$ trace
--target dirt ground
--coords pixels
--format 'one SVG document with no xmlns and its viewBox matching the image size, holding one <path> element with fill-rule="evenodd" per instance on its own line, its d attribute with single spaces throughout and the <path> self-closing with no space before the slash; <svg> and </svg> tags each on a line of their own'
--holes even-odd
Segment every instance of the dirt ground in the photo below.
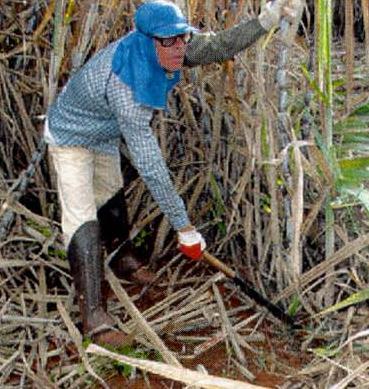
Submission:
<svg viewBox="0 0 369 389">
<path fill-rule="evenodd" d="M 197 357 L 181 360 L 184 367 L 194 370 L 205 369 L 207 373 L 215 376 L 233 379 L 269 388 L 276 388 L 284 383 L 288 377 L 294 371 L 298 371 L 309 359 L 309 355 L 300 353 L 300 347 L 304 334 L 292 331 L 276 320 L 268 320 L 269 316 L 263 321 L 258 329 L 264 336 L 264 341 L 255 343 L 251 349 L 243 349 L 247 363 L 245 367 L 253 375 L 255 379 L 246 379 L 230 360 L 235 358 L 228 340 L 219 343 Z M 138 371 L 136 376 L 131 378 L 118 374 L 108 379 L 108 384 L 112 388 L 140 389 L 144 388 L 163 389 L 171 388 L 175 389 L 183 388 L 185 385 L 148 373 L 145 377 Z M 231 299 L 226 300 L 227 290 L 222 283 L 218 285 L 222 295 L 227 302 L 227 309 L 240 307 L 241 301 L 234 294 Z M 142 311 L 152 303 L 151 299 L 160 300 L 160 291 L 158 287 L 142 301 L 136 304 Z M 183 347 L 183 343 L 170 335 L 161 337 L 170 350 L 178 351 Z M 255 304 L 253 311 L 239 313 L 239 319 L 245 319 L 259 309 Z M 195 332 L 187 333 L 185 335 L 198 336 L 206 335 L 207 330 L 203 329 Z M 129 292 L 133 293 L 133 289 Z"/>
</svg>

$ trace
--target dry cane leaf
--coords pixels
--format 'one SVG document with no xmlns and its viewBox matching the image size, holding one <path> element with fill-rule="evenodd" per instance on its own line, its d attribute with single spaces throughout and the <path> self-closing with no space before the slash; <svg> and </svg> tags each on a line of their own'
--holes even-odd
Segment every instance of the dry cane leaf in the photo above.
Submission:
<svg viewBox="0 0 369 389">
<path fill-rule="evenodd" d="M 208 389 L 259 389 L 266 387 L 249 384 L 239 381 L 208 375 L 187 369 L 159 362 L 138 359 L 125 356 L 111 352 L 95 344 L 90 344 L 87 349 L 86 352 L 108 357 L 133 366 L 147 372 L 160 375 L 167 378 L 186 384 Z"/>
</svg>

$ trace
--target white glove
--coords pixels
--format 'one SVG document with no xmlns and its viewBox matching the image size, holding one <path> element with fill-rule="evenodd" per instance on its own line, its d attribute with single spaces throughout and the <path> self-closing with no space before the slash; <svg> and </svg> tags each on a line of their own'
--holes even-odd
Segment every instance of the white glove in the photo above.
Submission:
<svg viewBox="0 0 369 389">
<path fill-rule="evenodd" d="M 178 232 L 178 247 L 181 252 L 187 257 L 191 259 L 197 260 L 202 257 L 202 252 L 206 249 L 206 244 L 204 239 L 200 233 L 195 229 L 188 231 Z"/>
<path fill-rule="evenodd" d="M 293 23 L 299 12 L 298 12 L 303 3 L 303 0 L 276 0 L 266 3 L 262 9 L 258 17 L 260 23 L 263 28 L 268 31 L 279 24 L 281 18 L 285 18 L 291 23 Z"/>
</svg>

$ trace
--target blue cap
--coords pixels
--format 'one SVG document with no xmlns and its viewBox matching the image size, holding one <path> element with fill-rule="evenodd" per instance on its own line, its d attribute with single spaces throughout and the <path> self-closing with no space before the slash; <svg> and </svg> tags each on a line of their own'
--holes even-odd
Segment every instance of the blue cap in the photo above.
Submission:
<svg viewBox="0 0 369 389">
<path fill-rule="evenodd" d="M 169 37 L 188 33 L 196 30 L 195 28 L 191 27 L 178 6 L 168 1 L 162 0 L 158 0 L 154 1 L 149 1 L 140 6 L 136 11 L 134 19 L 137 30 L 146 35 L 160 37 Z"/>
</svg>

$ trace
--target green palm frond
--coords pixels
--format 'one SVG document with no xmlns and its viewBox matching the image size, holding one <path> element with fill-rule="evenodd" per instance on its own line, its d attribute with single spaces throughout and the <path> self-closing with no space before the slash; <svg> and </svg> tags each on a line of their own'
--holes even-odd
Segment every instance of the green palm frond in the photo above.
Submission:
<svg viewBox="0 0 369 389">
<path fill-rule="evenodd" d="M 340 135 L 345 136 L 350 133 L 355 134 L 357 133 L 362 134 L 369 133 L 369 102 L 367 102 L 357 108 L 346 117 L 336 123 L 334 127 L 334 135 Z"/>
<path fill-rule="evenodd" d="M 354 187 L 360 186 L 365 180 L 369 180 L 369 157 L 358 157 L 356 158 L 340 160 L 339 162 L 340 172 L 340 176 L 338 179 L 338 185 L 342 186 L 345 185 L 349 186 Z"/>
<path fill-rule="evenodd" d="M 366 187 L 366 183 L 369 182 L 369 101 L 356 108 L 350 115 L 349 115 L 335 124 L 334 130 L 334 134 L 338 137 L 338 141 L 335 146 L 338 168 L 335 173 L 335 178 L 336 188 L 339 195 L 335 201 L 342 203 L 352 198 L 364 205 L 369 211 L 369 191 Z"/>
<path fill-rule="evenodd" d="M 367 155 L 369 151 L 369 129 L 366 128 L 361 131 L 357 130 L 354 132 L 350 131 L 342 135 L 341 144 L 339 150 L 341 155 L 346 155 L 351 152 L 352 153 Z"/>
</svg>

